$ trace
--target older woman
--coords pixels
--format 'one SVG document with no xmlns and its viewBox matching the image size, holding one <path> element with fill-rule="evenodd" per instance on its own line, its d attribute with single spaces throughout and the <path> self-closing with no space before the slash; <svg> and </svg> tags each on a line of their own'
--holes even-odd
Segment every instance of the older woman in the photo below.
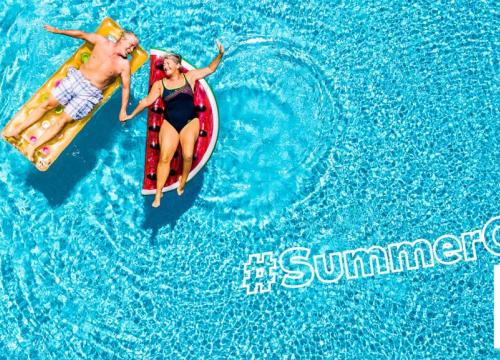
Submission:
<svg viewBox="0 0 500 360">
<path fill-rule="evenodd" d="M 160 156 L 157 171 L 157 184 L 155 197 L 152 206 L 159 207 L 162 194 L 162 189 L 168 177 L 170 169 L 170 163 L 179 143 L 181 144 L 183 160 L 183 169 L 177 192 L 181 196 L 192 165 L 194 147 L 198 137 L 200 125 L 194 106 L 194 85 L 197 80 L 202 79 L 216 70 L 224 53 L 223 46 L 217 41 L 219 54 L 207 67 L 188 71 L 187 73 L 181 73 L 181 56 L 173 53 L 165 56 L 162 64 L 167 77 L 154 83 L 148 95 L 140 101 L 136 108 L 124 121 L 130 120 L 147 107 L 153 104 L 156 99 L 161 96 L 165 105 L 164 120 L 159 133 Z"/>
</svg>

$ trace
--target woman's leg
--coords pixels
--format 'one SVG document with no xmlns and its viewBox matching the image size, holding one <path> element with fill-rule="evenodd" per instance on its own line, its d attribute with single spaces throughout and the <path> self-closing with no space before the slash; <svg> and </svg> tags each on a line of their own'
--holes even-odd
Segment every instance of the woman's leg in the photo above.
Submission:
<svg viewBox="0 0 500 360">
<path fill-rule="evenodd" d="M 155 197 L 152 206 L 157 208 L 160 204 L 160 200 L 162 195 L 162 190 L 168 177 L 170 170 L 170 163 L 179 143 L 179 135 L 173 126 L 165 120 L 161 126 L 159 134 L 160 156 L 157 168 L 157 185 Z"/>
<path fill-rule="evenodd" d="M 198 117 L 191 121 L 181 130 L 180 135 L 180 141 L 182 150 L 183 160 L 183 168 L 182 175 L 179 180 L 179 185 L 177 191 L 179 196 L 183 194 L 184 188 L 186 182 L 192 165 L 193 159 L 193 155 L 195 144 L 198 138 L 200 126 Z"/>
</svg>

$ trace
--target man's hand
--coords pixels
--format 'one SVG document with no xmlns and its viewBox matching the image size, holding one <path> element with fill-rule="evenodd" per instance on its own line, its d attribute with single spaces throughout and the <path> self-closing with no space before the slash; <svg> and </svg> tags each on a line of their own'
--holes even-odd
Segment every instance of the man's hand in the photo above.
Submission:
<svg viewBox="0 0 500 360">
<path fill-rule="evenodd" d="M 131 116 L 127 115 L 125 111 L 121 111 L 119 115 L 119 119 L 122 123 L 126 122 L 126 121 L 131 119 Z"/>
<path fill-rule="evenodd" d="M 216 43 L 219 50 L 219 54 L 223 55 L 224 53 L 224 49 L 222 45 L 219 41 L 220 40 L 216 40 Z"/>
<path fill-rule="evenodd" d="M 45 30 L 53 33 L 60 33 L 60 30 L 52 26 L 48 25 L 44 25 Z"/>
</svg>

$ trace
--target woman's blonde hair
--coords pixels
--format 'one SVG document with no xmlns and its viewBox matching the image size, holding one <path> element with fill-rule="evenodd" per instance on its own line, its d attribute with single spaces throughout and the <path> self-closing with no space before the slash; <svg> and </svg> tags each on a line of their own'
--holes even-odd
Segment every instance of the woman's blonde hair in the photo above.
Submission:
<svg viewBox="0 0 500 360">
<path fill-rule="evenodd" d="M 174 59 L 175 62 L 180 65 L 182 64 L 182 59 L 181 55 L 180 55 L 176 53 L 168 53 L 162 56 L 163 61 L 164 60 L 168 58 L 170 58 Z"/>
</svg>

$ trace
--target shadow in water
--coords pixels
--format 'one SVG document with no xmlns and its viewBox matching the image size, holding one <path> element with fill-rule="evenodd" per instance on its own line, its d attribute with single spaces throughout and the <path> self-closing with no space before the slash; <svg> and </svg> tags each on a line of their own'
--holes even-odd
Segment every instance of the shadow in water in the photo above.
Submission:
<svg viewBox="0 0 500 360">
<path fill-rule="evenodd" d="M 121 103 L 121 91 L 117 91 L 111 98 L 94 116 L 69 145 L 49 169 L 45 172 L 40 172 L 33 168 L 27 176 L 25 183 L 45 195 L 51 207 L 56 207 L 62 204 L 67 198 L 77 183 L 89 173 L 95 166 L 97 162 L 97 154 L 100 150 L 109 146 L 115 138 L 122 125 L 119 121 L 118 116 Z M 131 96 L 129 102 L 136 103 L 135 99 Z"/>
<path fill-rule="evenodd" d="M 205 169 L 204 167 L 191 181 L 189 181 L 186 185 L 183 196 L 178 196 L 176 190 L 171 191 L 164 193 L 161 204 L 159 208 L 152 208 L 151 206 L 154 196 L 152 195 L 144 196 L 145 219 L 142 225 L 143 229 L 152 229 L 153 233 L 150 239 L 150 244 L 155 245 L 159 229 L 167 225 L 170 225 L 173 231 L 178 220 L 194 203 L 199 194 L 203 184 Z"/>
</svg>

